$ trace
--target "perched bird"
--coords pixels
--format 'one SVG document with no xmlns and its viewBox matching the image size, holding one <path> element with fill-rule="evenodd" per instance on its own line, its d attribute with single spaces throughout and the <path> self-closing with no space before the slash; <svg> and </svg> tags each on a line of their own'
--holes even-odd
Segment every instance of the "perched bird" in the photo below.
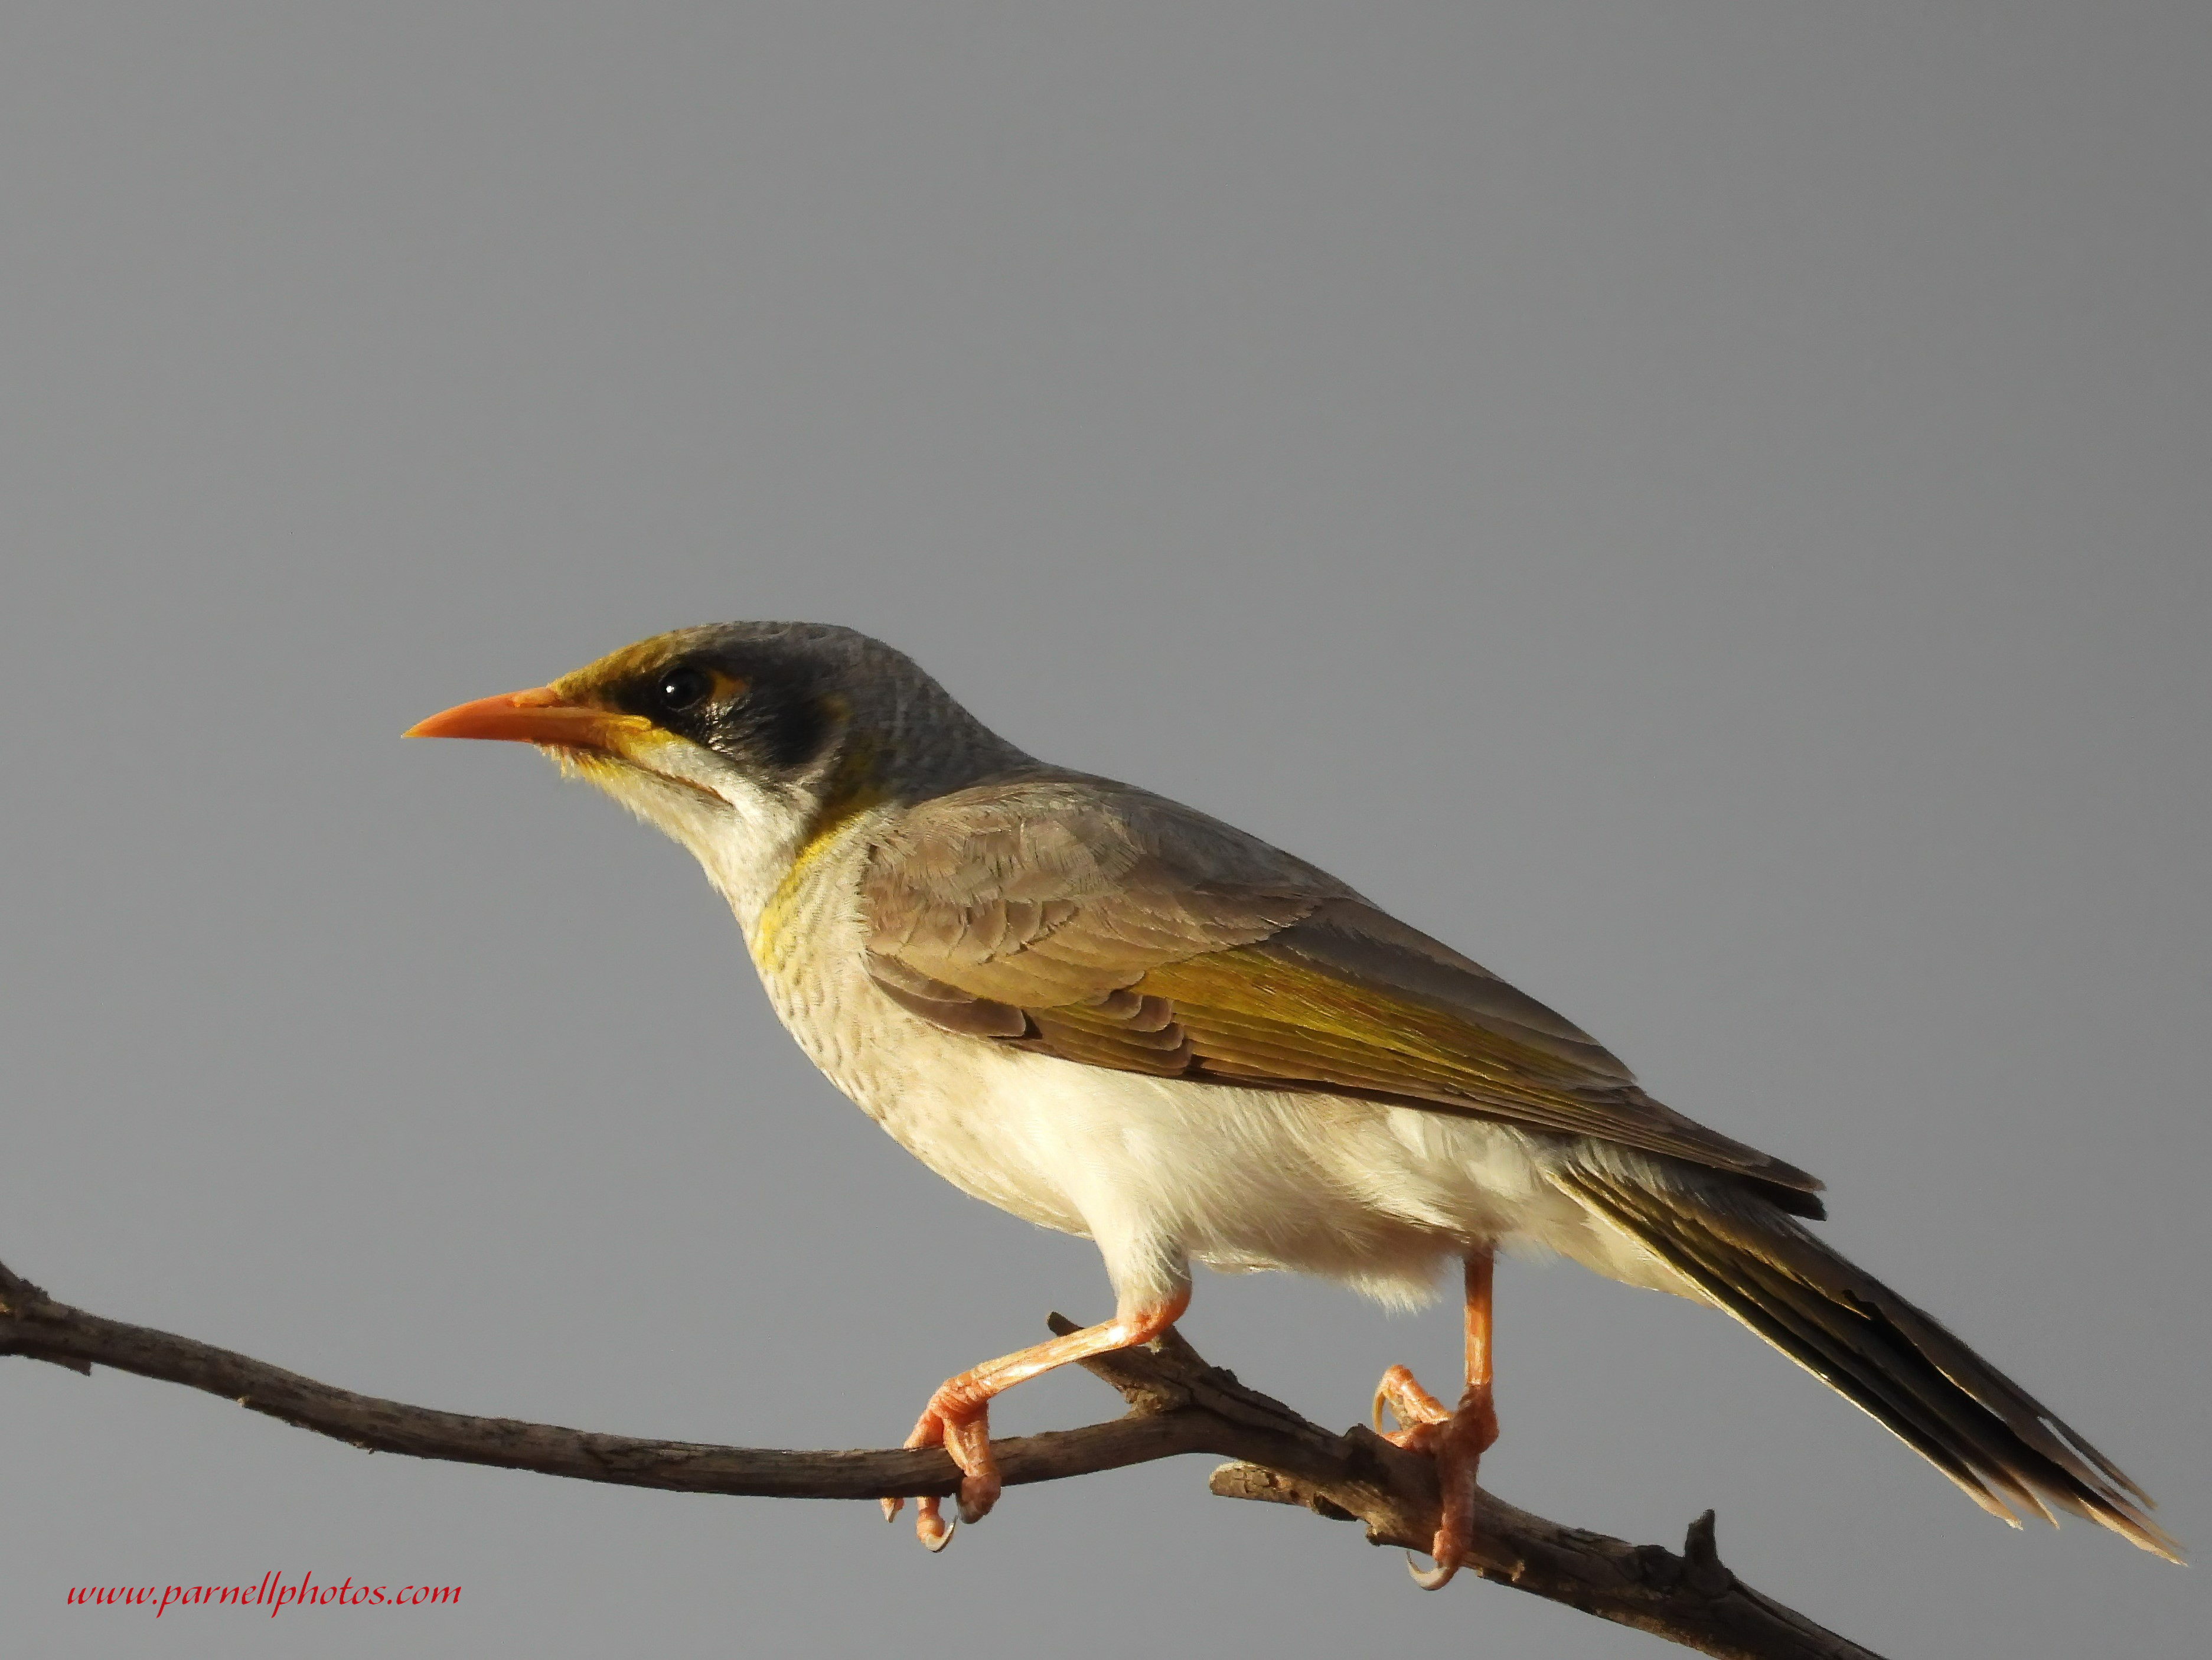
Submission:
<svg viewBox="0 0 2212 1660">
<path fill-rule="evenodd" d="M 1643 1091 L 1626 1067 L 1580 1028 L 1314 866 L 1214 818 L 1136 787 L 1038 762 L 990 731 L 904 654 L 849 629 L 798 623 L 736 623 L 672 632 L 628 647 L 544 687 L 463 704 L 418 724 L 409 735 L 524 740 L 688 847 L 733 909 L 775 1012 L 818 1068 L 905 1147 L 960 1189 L 1030 1221 L 1096 1241 L 1117 1295 L 1113 1320 L 982 1364 L 939 1385 L 906 1444 L 943 1444 L 961 1468 L 960 1517 L 980 1519 L 1000 1494 L 987 1424 L 993 1396 L 1054 1366 L 1153 1338 L 1187 1308 L 1192 1264 L 1310 1273 L 1399 1304 L 1423 1297 L 1448 1263 L 1463 1265 L 1467 1352 L 1463 1390 L 1449 1408 L 1394 1365 L 1375 1397 L 1400 1423 L 1392 1439 L 1436 1456 L 1445 1502 L 1425 1585 L 1449 1579 L 1468 1545 L 1478 1460 L 1498 1434 L 1491 1396 L 1491 1260 L 1499 1243 L 1533 1242 L 1619 1280 L 1718 1306 L 1864 1409 L 1997 1517 L 2070 1511 L 2177 1560 L 2140 1487 L 1935 1320 L 1828 1248 L 1803 1222 L 1825 1214 L 1813 1177 L 1680 1116 Z M 920 1500 L 917 1529 L 933 1550 L 951 1537 L 936 1499 Z"/>
</svg>

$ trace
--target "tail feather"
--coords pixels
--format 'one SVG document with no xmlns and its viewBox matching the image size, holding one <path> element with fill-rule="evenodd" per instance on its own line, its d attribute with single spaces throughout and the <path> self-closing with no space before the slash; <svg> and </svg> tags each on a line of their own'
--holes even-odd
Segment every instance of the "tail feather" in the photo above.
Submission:
<svg viewBox="0 0 2212 1660">
<path fill-rule="evenodd" d="M 1595 1212 L 1626 1231 L 1729 1313 L 1850 1400 L 1929 1460 L 1984 1509 L 2018 1527 L 2016 1511 L 2055 1523 L 2053 1506 L 2096 1522 L 2167 1560 L 2182 1560 L 2180 1547 L 2146 1514 L 2154 1505 L 2142 1489 L 2082 1438 L 1929 1316 L 1831 1250 L 1799 1223 L 1753 1196 L 1734 1201 L 1654 1187 L 1622 1174 L 1580 1164 L 1557 1171 L 1554 1178 Z"/>
</svg>

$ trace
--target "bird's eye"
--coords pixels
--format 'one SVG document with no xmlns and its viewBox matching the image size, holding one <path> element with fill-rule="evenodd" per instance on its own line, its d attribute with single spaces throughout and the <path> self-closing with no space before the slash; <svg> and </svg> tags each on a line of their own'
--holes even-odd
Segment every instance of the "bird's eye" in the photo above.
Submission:
<svg viewBox="0 0 2212 1660">
<path fill-rule="evenodd" d="M 678 664 L 665 671 L 654 685 L 654 700 L 664 711 L 678 714 L 695 708 L 705 700 L 714 690 L 714 680 L 711 672 L 694 664 Z"/>
</svg>

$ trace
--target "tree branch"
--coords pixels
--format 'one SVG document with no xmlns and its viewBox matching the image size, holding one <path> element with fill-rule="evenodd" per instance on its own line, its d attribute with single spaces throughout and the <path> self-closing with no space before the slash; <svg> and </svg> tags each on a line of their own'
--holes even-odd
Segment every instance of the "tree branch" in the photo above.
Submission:
<svg viewBox="0 0 2212 1660">
<path fill-rule="evenodd" d="M 738 1495 L 847 1499 L 952 1493 L 960 1474 L 943 1450 L 788 1451 L 645 1439 L 419 1408 L 337 1389 L 227 1350 L 74 1310 L 0 1266 L 0 1354 L 24 1355 L 88 1373 L 94 1363 L 219 1395 L 285 1422 L 367 1449 L 629 1486 Z M 993 1442 L 1007 1486 L 1060 1479 L 1198 1451 L 1235 1459 L 1212 1471 L 1210 1490 L 1223 1496 L 1300 1505 L 1328 1518 L 1364 1522 L 1369 1541 L 1425 1551 L 1437 1525 L 1438 1494 L 1432 1461 L 1400 1450 L 1362 1426 L 1336 1436 L 1207 1364 L 1173 1330 L 1152 1344 L 1083 1362 L 1130 1403 L 1123 1418 L 1087 1427 Z M 1717 1559 L 1711 1511 L 1691 1524 L 1682 1555 L 1557 1524 L 1482 1493 L 1468 1572 L 1729 1660 L 1876 1660 L 1880 1658 L 1742 1584 Z M 1075 1329 L 1055 1314 L 1054 1331 Z"/>
</svg>

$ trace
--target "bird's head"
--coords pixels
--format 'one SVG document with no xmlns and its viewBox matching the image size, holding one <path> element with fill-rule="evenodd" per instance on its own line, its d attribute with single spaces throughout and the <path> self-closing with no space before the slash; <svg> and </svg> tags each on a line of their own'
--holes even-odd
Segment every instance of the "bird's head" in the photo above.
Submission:
<svg viewBox="0 0 2212 1660">
<path fill-rule="evenodd" d="M 569 774 L 592 782 L 689 848 L 739 908 L 764 882 L 771 885 L 809 844 L 863 810 L 888 800 L 920 799 L 1018 765 L 1026 758 L 980 724 L 903 654 L 855 630 L 825 624 L 740 623 L 684 629 L 644 639 L 542 686 L 462 704 L 423 721 L 405 735 L 514 740 L 535 745 Z"/>
</svg>

